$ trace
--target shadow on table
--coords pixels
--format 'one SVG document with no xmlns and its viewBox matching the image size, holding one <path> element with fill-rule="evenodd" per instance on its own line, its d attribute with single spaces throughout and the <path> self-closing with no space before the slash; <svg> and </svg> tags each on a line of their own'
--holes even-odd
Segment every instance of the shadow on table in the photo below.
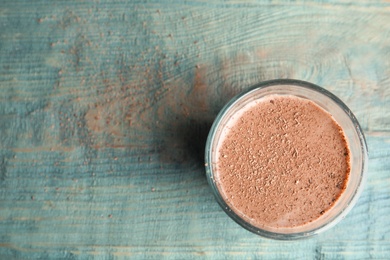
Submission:
<svg viewBox="0 0 390 260">
<path fill-rule="evenodd" d="M 165 97 L 161 110 L 165 112 L 162 120 L 164 125 L 160 133 L 163 135 L 160 158 L 163 163 L 169 163 L 181 167 L 185 170 L 188 164 L 194 164 L 204 168 L 204 160 L 205 146 L 208 134 L 213 122 L 220 111 L 228 101 L 247 87 L 252 85 L 248 78 L 255 83 L 259 81 L 258 76 L 258 68 L 249 62 L 249 65 L 251 74 L 242 79 L 235 74 L 235 67 L 236 63 L 242 65 L 233 59 L 231 66 L 226 66 L 226 61 L 219 61 L 213 66 L 201 65 L 196 67 L 194 71 L 182 76 L 169 84 L 170 93 Z"/>
</svg>

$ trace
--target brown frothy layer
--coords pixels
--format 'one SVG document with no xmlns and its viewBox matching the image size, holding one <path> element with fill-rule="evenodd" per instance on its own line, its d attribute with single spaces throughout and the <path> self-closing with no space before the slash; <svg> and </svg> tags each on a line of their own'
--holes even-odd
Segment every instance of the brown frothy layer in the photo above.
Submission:
<svg viewBox="0 0 390 260">
<path fill-rule="evenodd" d="M 230 207 L 240 215 L 244 215 L 252 221 L 254 225 L 261 227 L 292 227 L 304 225 L 318 218 L 333 206 L 335 202 L 346 188 L 350 170 L 350 152 L 343 131 L 330 114 L 311 101 L 293 96 L 283 96 L 273 95 L 259 101 L 248 109 L 230 125 L 219 146 L 218 153 L 216 180 L 218 186 Z"/>
</svg>

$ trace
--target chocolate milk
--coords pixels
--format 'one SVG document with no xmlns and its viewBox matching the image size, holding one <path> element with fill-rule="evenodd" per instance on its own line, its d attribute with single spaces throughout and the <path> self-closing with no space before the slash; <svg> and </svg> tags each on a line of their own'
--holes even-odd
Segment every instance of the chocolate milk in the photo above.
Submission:
<svg viewBox="0 0 390 260">
<path fill-rule="evenodd" d="M 290 228 L 304 225 L 317 219 L 332 207 L 345 189 L 348 181 L 350 169 L 350 152 L 343 131 L 331 115 L 312 101 L 289 95 L 273 95 L 253 102 L 235 118 L 230 120 L 227 124 L 218 146 L 215 178 L 218 188 L 228 205 L 239 215 L 243 215 L 250 220 L 252 224 L 261 228 L 267 227 L 278 228 Z"/>
</svg>

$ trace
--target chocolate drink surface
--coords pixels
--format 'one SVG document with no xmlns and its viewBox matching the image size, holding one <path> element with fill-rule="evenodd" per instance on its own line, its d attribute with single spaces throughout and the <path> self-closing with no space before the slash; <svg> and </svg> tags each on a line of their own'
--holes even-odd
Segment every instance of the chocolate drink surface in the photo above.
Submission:
<svg viewBox="0 0 390 260">
<path fill-rule="evenodd" d="M 331 115 L 312 101 L 291 95 L 271 95 L 258 100 L 253 101 L 238 113 L 229 119 L 217 148 L 216 172 L 214 177 L 218 188 L 227 203 L 238 215 L 242 215 L 251 220 L 252 224 L 259 227 L 284 228 L 291 228 L 304 225 L 317 219 L 332 207 L 344 191 L 349 179 L 350 169 L 350 151 L 343 131 Z"/>
</svg>

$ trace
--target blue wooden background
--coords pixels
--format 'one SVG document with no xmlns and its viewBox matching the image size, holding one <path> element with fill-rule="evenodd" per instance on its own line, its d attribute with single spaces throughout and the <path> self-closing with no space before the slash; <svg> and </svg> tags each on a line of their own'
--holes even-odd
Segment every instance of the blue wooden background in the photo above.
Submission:
<svg viewBox="0 0 390 260">
<path fill-rule="evenodd" d="M 148 258 L 271 259 L 293 258 L 310 259 L 347 258 L 353 259 L 390 258 L 390 3 L 386 1 L 224 1 L 220 0 L 206 1 L 124 1 L 97 0 L 91 1 L 13 1 L 0 2 L 0 259 L 77 259 Z M 260 81 L 277 78 L 291 78 L 309 81 L 322 86 L 340 97 L 356 115 L 366 134 L 370 155 L 368 181 L 358 204 L 342 222 L 332 229 L 314 238 L 292 242 L 273 241 L 261 238 L 243 229 L 231 220 L 218 206 L 206 181 L 202 158 L 204 143 L 211 123 L 220 109 L 233 95 Z"/>
</svg>

